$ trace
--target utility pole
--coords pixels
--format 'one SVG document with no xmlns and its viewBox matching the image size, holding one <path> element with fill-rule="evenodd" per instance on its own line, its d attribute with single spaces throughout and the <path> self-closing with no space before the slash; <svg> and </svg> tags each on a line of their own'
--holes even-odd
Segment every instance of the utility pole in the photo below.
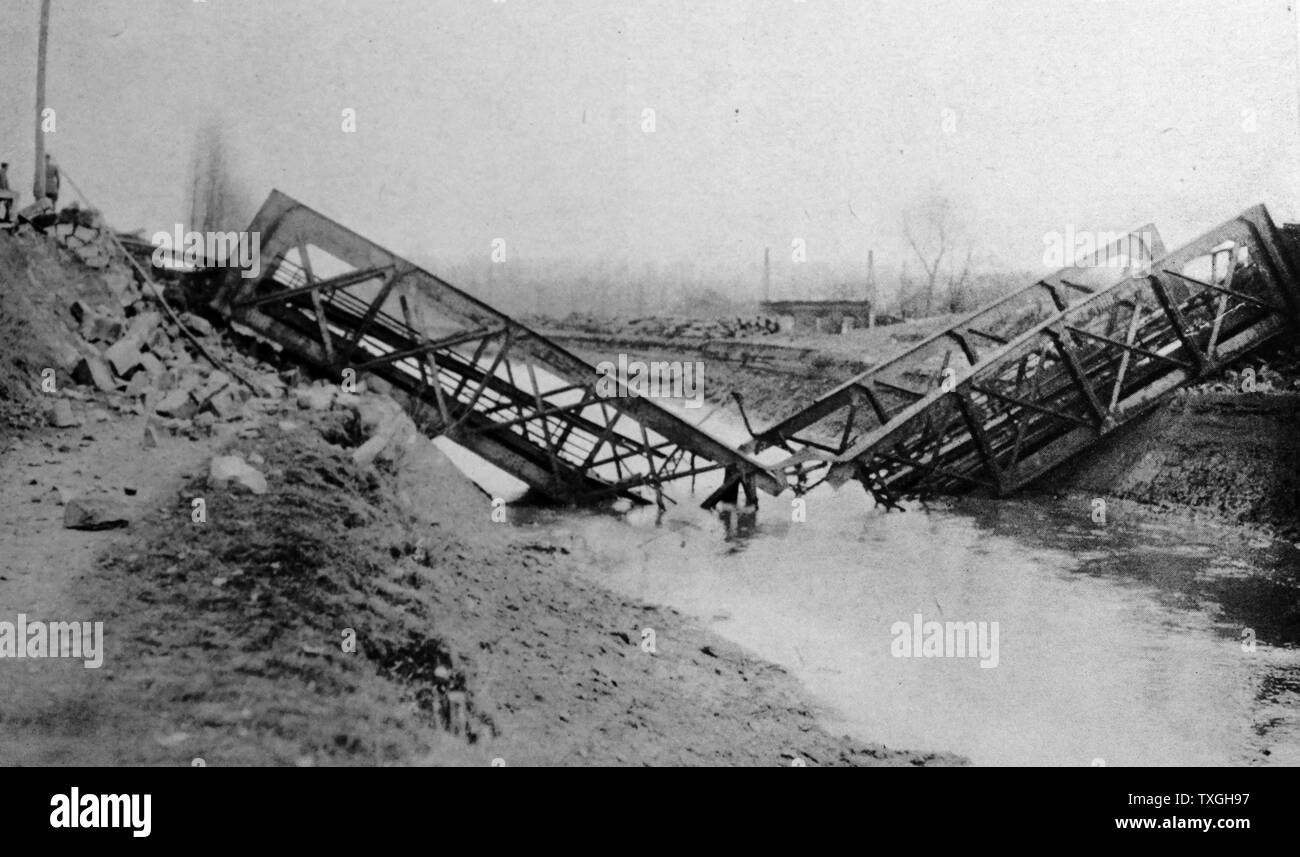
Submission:
<svg viewBox="0 0 1300 857">
<path fill-rule="evenodd" d="M 866 290 L 865 298 L 868 302 L 868 312 L 867 325 L 869 329 L 874 327 L 877 302 L 877 288 L 874 267 L 874 249 L 868 249 L 868 264 Z"/>
<path fill-rule="evenodd" d="M 44 142 L 42 126 L 45 103 L 46 58 L 51 0 L 42 0 L 39 31 L 35 129 L 35 174 L 34 186 L 36 193 L 36 203 L 45 198 Z"/>
<path fill-rule="evenodd" d="M 771 269 L 770 266 L 770 248 L 765 248 L 764 255 L 763 292 L 763 302 L 770 302 Z"/>
<path fill-rule="evenodd" d="M 1298 5 L 1297 0 L 1292 0 L 1289 4 L 1293 17 L 1296 31 L 1297 57 L 1297 70 L 1298 74 L 1297 81 L 1300 86 L 1300 5 Z M 1300 200 L 1292 199 L 1292 205 L 1300 205 Z M 1300 95 L 1300 88 L 1298 88 L 1298 95 Z M 1300 118 L 1300 112 L 1297 117 Z"/>
</svg>

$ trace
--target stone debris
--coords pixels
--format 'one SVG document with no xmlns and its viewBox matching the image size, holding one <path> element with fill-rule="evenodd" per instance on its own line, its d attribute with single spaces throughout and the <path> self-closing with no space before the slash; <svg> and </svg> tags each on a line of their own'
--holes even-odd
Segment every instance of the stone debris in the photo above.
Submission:
<svg viewBox="0 0 1300 857">
<path fill-rule="evenodd" d="M 116 382 L 110 369 L 104 361 L 96 357 L 83 357 L 77 364 L 72 373 L 73 380 L 80 384 L 93 386 L 102 392 L 112 392 L 116 390 Z"/>
<path fill-rule="evenodd" d="M 151 422 L 141 442 L 153 447 L 163 434 L 213 432 L 223 424 L 243 422 L 264 412 L 275 413 L 291 384 L 287 379 L 227 342 L 218 327 L 193 311 L 179 313 L 175 321 L 164 309 L 154 289 L 146 285 L 121 257 L 97 214 L 70 206 L 56 213 L 38 205 L 20 228 L 44 233 L 92 267 L 105 263 L 97 275 L 109 300 L 88 299 L 84 291 L 68 307 L 75 334 L 59 364 L 82 389 L 61 389 L 62 398 L 85 400 L 97 397 L 102 405 L 118 413 L 134 413 L 162 419 Z M 85 422 L 64 400 L 55 404 L 48 416 L 50 424 L 67 429 Z M 327 411 L 333 404 L 334 390 L 318 386 L 306 394 L 307 408 Z M 217 370 L 182 331 L 182 326 L 203 341 L 203 350 L 235 371 Z M 253 389 L 231 377 L 236 373 L 250 383 Z M 249 404 L 253 395 L 271 402 Z M 296 383 L 298 373 L 286 375 Z"/>
<path fill-rule="evenodd" d="M 92 496 L 88 497 L 78 497 L 67 500 L 64 509 L 64 527 L 69 529 L 92 530 L 101 530 L 128 526 L 130 519 L 129 509 L 123 502 L 111 497 L 103 496 Z"/>
<path fill-rule="evenodd" d="M 226 488 L 236 485 L 256 495 L 265 494 L 269 488 L 264 475 L 238 455 L 214 456 L 209 468 L 208 485 L 214 488 Z"/>
<path fill-rule="evenodd" d="M 48 419 L 51 425 L 58 428 L 68 428 L 82 425 L 83 421 L 74 414 L 70 402 L 65 399 L 58 399 L 52 406 Z"/>
<path fill-rule="evenodd" d="M 205 337 L 209 337 L 214 335 L 215 331 L 214 327 L 205 319 L 199 316 L 189 313 L 184 313 L 179 317 L 182 324 L 191 330 L 196 336 Z"/>
</svg>

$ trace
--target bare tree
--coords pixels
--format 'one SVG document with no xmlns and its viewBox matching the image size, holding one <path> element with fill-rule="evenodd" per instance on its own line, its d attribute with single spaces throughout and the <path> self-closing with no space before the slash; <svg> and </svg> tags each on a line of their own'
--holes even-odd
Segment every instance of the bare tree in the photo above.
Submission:
<svg viewBox="0 0 1300 857">
<path fill-rule="evenodd" d="M 953 266 L 953 258 L 961 241 L 959 224 L 951 201 L 941 194 L 932 193 L 913 208 L 903 213 L 903 233 L 924 272 L 925 314 L 933 314 L 936 290 L 940 282 L 946 280 L 946 288 L 950 296 L 960 291 L 970 274 L 972 246 L 966 241 L 965 263 L 959 270 Z"/>
</svg>

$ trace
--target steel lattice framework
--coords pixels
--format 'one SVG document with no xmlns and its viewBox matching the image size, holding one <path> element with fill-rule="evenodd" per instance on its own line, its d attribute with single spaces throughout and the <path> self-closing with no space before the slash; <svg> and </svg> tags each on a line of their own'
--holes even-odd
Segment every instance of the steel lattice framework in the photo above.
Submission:
<svg viewBox="0 0 1300 857">
<path fill-rule="evenodd" d="M 596 369 L 551 341 L 433 275 L 276 190 L 261 208 L 249 230 L 260 235 L 262 268 L 256 278 L 229 275 L 214 302 L 220 311 L 284 347 L 292 357 L 339 381 L 347 369 L 386 380 L 427 434 L 447 436 L 554 500 L 578 503 L 619 496 L 663 504 L 665 484 L 722 469 L 739 474 L 747 489 L 780 493 L 782 483 L 770 469 L 617 382 L 619 396 L 604 398 L 598 393 Z"/>
<path fill-rule="evenodd" d="M 1256 206 L 1166 256 L 1153 241 L 1150 267 L 1088 294 L 1073 281 L 1082 269 L 1065 270 L 975 313 L 934 338 L 841 386 L 807 409 L 756 436 L 749 449 L 778 446 L 791 454 L 780 465 L 798 492 L 823 479 L 837 485 L 856 477 L 880 503 L 894 506 L 901 497 L 982 489 L 999 496 L 1018 490 L 1078 452 L 1146 412 L 1186 384 L 1197 382 L 1283 333 L 1293 332 L 1300 318 L 1293 242 L 1274 226 L 1264 206 Z M 1034 301 L 1045 298 L 1054 312 L 1032 322 Z"/>
<path fill-rule="evenodd" d="M 585 502 L 617 496 L 664 504 L 666 483 L 720 470 L 725 477 L 703 506 L 787 488 L 801 494 L 824 480 L 837 485 L 856 477 L 881 504 L 895 506 L 901 497 L 982 489 L 1001 496 L 1017 490 L 1150 409 L 1182 386 L 1203 379 L 1300 324 L 1296 245 L 1257 205 L 1170 254 L 1149 224 L 1096 249 L 1092 256 L 959 319 L 947 329 L 833 389 L 799 412 L 758 434 L 739 451 L 618 383 L 619 397 L 601 397 L 596 369 L 539 334 L 400 257 L 277 191 L 270 195 L 250 228 L 261 237 L 261 274 L 249 280 L 232 271 L 214 302 L 219 310 L 283 346 L 290 355 L 335 380 L 350 369 L 384 379 L 428 434 L 447 436 L 556 501 Z"/>
</svg>

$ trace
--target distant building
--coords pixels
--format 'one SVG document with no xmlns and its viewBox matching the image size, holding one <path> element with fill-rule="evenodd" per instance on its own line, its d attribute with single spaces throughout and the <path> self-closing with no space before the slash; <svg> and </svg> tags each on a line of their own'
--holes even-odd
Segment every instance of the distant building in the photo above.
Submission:
<svg viewBox="0 0 1300 857">
<path fill-rule="evenodd" d="M 847 329 L 872 327 L 877 322 L 870 301 L 838 300 L 782 300 L 778 301 L 763 301 L 760 305 L 764 314 L 783 319 L 782 330 L 790 329 L 796 332 L 813 332 L 840 333 Z"/>
</svg>

